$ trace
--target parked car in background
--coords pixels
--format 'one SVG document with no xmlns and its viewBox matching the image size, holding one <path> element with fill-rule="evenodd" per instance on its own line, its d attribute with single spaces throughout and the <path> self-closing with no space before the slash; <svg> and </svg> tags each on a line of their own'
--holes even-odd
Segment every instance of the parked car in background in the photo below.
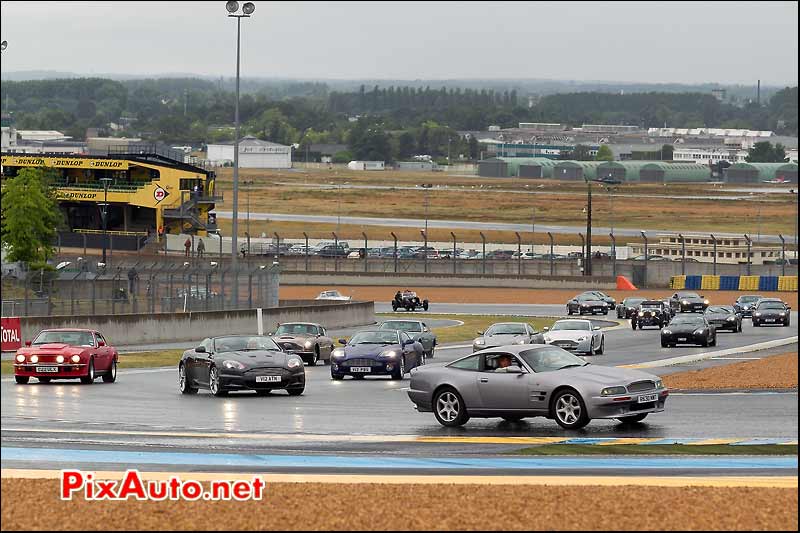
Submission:
<svg viewBox="0 0 800 533">
<path fill-rule="evenodd" d="M 713 325 L 717 331 L 724 329 L 734 332 L 742 332 L 742 315 L 732 306 L 709 306 L 706 310 L 704 314 L 709 323 Z"/>
<path fill-rule="evenodd" d="M 733 305 L 737 312 L 741 313 L 743 317 L 752 317 L 753 310 L 757 305 L 759 301 L 764 297 L 760 295 L 740 295 Z"/>
<path fill-rule="evenodd" d="M 388 320 L 379 324 L 378 329 L 384 330 L 386 329 L 403 331 L 409 335 L 413 340 L 421 343 L 425 352 L 426 357 L 433 358 L 437 340 L 436 336 L 424 322 L 416 320 Z"/>
<path fill-rule="evenodd" d="M 657 255 L 648 255 L 647 258 L 648 261 L 667 261 L 670 259 L 663 256 Z M 644 261 L 646 256 L 642 255 L 641 255 L 636 256 L 631 258 L 633 260 L 640 261 Z"/>
<path fill-rule="evenodd" d="M 314 300 L 321 300 L 344 301 L 351 301 L 352 297 L 343 295 L 337 290 L 328 290 L 320 293 Z"/>
<path fill-rule="evenodd" d="M 16 384 L 27 384 L 32 376 L 42 383 L 48 383 L 53 380 L 78 379 L 85 384 L 91 384 L 98 376 L 102 376 L 104 382 L 115 383 L 117 374 L 118 354 L 117 349 L 109 345 L 105 338 L 99 331 L 87 329 L 47 329 L 37 334 L 35 338 L 16 351 L 13 367 Z"/>
<path fill-rule="evenodd" d="M 753 310 L 752 323 L 754 327 L 766 325 L 781 325 L 787 328 L 790 324 L 790 313 L 791 307 L 784 303 L 782 300 L 773 298 L 763 298 L 758 303 L 757 307 Z"/>
<path fill-rule="evenodd" d="M 609 311 L 609 305 L 600 299 L 597 295 L 583 293 L 576 296 L 567 302 L 566 307 L 568 316 L 576 313 L 580 315 L 602 313 L 603 315 L 607 315 Z"/>
<path fill-rule="evenodd" d="M 460 427 L 472 418 L 501 418 L 509 422 L 517 422 L 528 417 L 545 417 L 553 419 L 564 429 L 572 430 L 582 428 L 595 418 L 613 418 L 625 423 L 639 423 L 652 413 L 663 411 L 669 393 L 658 376 L 635 370 L 589 364 L 579 357 L 554 346 L 534 345 L 520 345 L 480 351 L 445 365 L 429 365 L 412 372 L 407 395 L 419 412 L 433 412 L 438 422 L 445 427 Z"/>
<path fill-rule="evenodd" d="M 623 300 L 620 305 L 616 307 L 617 314 L 617 318 L 626 319 L 630 319 L 636 311 L 639 304 L 645 300 L 645 298 L 637 297 L 628 297 Z"/>
</svg>

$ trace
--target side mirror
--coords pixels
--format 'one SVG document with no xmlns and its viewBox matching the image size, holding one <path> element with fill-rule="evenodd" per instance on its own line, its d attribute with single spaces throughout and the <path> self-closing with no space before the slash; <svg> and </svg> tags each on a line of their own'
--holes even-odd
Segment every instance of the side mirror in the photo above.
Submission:
<svg viewBox="0 0 800 533">
<path fill-rule="evenodd" d="M 787 305 L 786 308 L 787 310 L 791 310 L 792 309 L 791 306 Z"/>
<path fill-rule="evenodd" d="M 102 347 L 106 345 L 107 344 L 103 341 L 98 341 L 98 347 Z"/>
<path fill-rule="evenodd" d="M 198 353 L 207 353 L 206 347 L 204 346 L 199 346 L 195 348 L 195 352 Z"/>
<path fill-rule="evenodd" d="M 274 335 L 274 332 L 269 332 L 267 335 L 271 337 L 272 336 Z"/>
<path fill-rule="evenodd" d="M 31 346 L 32 342 L 31 340 L 26 340 L 25 342 L 25 346 Z"/>
<path fill-rule="evenodd" d="M 601 329 L 600 326 L 594 326 L 593 329 L 595 331 L 599 331 Z"/>
<path fill-rule="evenodd" d="M 483 335 L 484 333 L 484 331 L 477 331 L 478 336 L 479 335 Z"/>
<path fill-rule="evenodd" d="M 550 330 L 550 327 L 545 326 L 544 328 L 543 326 L 543 332 L 546 332 Z"/>
<path fill-rule="evenodd" d="M 522 374 L 526 372 L 520 367 L 516 366 L 510 366 L 505 368 L 505 373 L 514 374 Z"/>
<path fill-rule="evenodd" d="M 348 342 L 344 339 L 338 339 L 338 343 L 342 345 L 346 345 L 347 343 Z"/>
</svg>

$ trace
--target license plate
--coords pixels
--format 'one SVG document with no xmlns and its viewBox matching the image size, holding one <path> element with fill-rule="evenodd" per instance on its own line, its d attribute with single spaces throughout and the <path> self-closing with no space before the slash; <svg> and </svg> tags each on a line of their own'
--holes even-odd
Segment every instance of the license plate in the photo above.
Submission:
<svg viewBox="0 0 800 533">
<path fill-rule="evenodd" d="M 351 367 L 350 371 L 356 373 L 370 373 L 371 371 L 371 367 Z"/>
<path fill-rule="evenodd" d="M 689 340 L 686 338 L 679 338 L 678 341 L 681 342 L 686 342 Z"/>
<path fill-rule="evenodd" d="M 658 397 L 658 394 L 651 394 L 647 395 L 642 395 L 638 396 L 638 403 L 649 403 L 657 401 Z"/>
<path fill-rule="evenodd" d="M 765 322 L 768 323 L 774 323 L 775 321 L 775 319 L 765 319 Z"/>
<path fill-rule="evenodd" d="M 47 373 L 58 373 L 58 367 L 48 366 L 37 366 L 36 368 L 36 372 Z"/>
<path fill-rule="evenodd" d="M 281 376 L 256 376 L 256 383 L 281 382 Z"/>
</svg>

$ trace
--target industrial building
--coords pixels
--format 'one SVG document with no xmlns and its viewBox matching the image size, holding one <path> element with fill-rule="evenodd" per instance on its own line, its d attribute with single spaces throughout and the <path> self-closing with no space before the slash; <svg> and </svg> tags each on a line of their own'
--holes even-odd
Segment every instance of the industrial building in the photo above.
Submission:
<svg viewBox="0 0 800 533">
<path fill-rule="evenodd" d="M 292 147 L 261 140 L 251 136 L 244 136 L 239 143 L 239 168 L 284 169 L 292 168 Z M 234 142 L 208 145 L 206 159 L 211 165 L 224 166 L 232 163 L 234 158 Z"/>
<path fill-rule="evenodd" d="M 727 183 L 758 183 L 768 181 L 777 181 L 791 183 L 798 183 L 798 165 L 795 163 L 738 163 L 729 167 L 724 170 L 724 181 Z"/>
<path fill-rule="evenodd" d="M 659 234 L 659 241 L 648 245 L 647 255 L 656 255 L 675 260 L 681 260 L 683 256 L 683 249 L 685 245 L 687 260 L 709 263 L 714 263 L 714 242 L 709 234 L 683 234 L 683 243 L 680 234 L 675 233 Z M 716 242 L 716 248 L 717 264 L 746 264 L 748 253 L 747 241 L 743 237 L 732 237 L 718 238 Z M 751 264 L 756 265 L 775 263 L 782 255 L 782 247 L 751 243 L 750 250 Z M 640 242 L 628 243 L 632 256 L 640 256 L 644 254 L 644 244 Z"/>
<path fill-rule="evenodd" d="M 699 183 L 712 181 L 711 167 L 690 163 L 679 163 L 644 161 L 617 161 L 609 162 L 591 161 L 553 160 L 545 158 L 529 158 L 511 157 L 509 158 L 495 158 L 479 161 L 478 172 L 481 177 L 510 177 L 570 180 L 597 179 L 615 179 L 626 182 L 671 183 Z"/>
<path fill-rule="evenodd" d="M 350 161 L 346 167 L 351 170 L 374 171 L 381 171 L 385 170 L 385 161 Z"/>
</svg>

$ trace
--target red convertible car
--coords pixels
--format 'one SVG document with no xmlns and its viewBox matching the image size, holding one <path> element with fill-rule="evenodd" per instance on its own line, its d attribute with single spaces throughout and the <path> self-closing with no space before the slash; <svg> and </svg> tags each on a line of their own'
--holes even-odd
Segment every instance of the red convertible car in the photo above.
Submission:
<svg viewBox="0 0 800 533">
<path fill-rule="evenodd" d="M 104 337 L 97 331 L 77 329 L 54 329 L 41 331 L 32 342 L 27 340 L 26 346 L 17 350 L 14 362 L 14 371 L 16 383 L 27 384 L 32 376 L 44 384 L 56 379 L 80 379 L 83 384 L 91 384 L 100 374 L 104 382 L 115 382 L 117 373 L 118 353 L 116 349 L 108 344 Z"/>
</svg>

